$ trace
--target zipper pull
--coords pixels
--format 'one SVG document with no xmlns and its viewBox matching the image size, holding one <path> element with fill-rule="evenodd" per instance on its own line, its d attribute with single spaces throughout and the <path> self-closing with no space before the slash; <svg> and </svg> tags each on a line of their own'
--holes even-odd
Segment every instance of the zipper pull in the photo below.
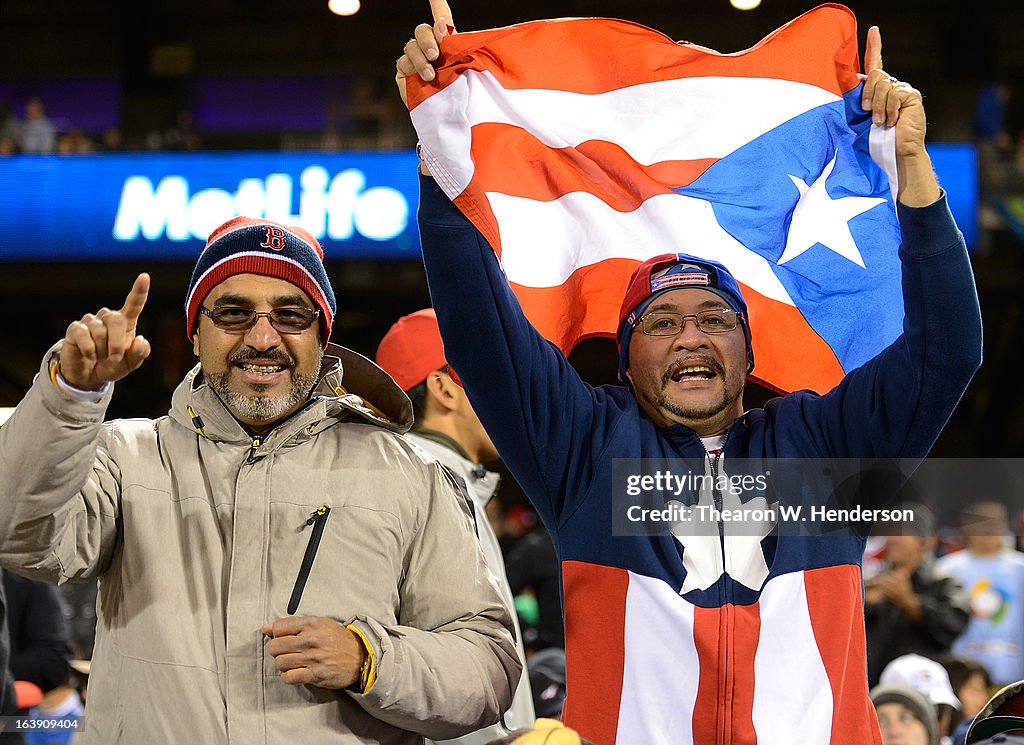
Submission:
<svg viewBox="0 0 1024 745">
<path fill-rule="evenodd" d="M 247 465 L 254 462 L 256 452 L 262 443 L 261 435 L 256 435 L 252 437 L 251 444 L 246 460 Z"/>
<path fill-rule="evenodd" d="M 329 506 L 325 504 L 318 507 L 311 515 L 306 522 L 307 525 L 314 525 L 319 519 L 326 519 L 326 515 L 332 510 Z"/>
<path fill-rule="evenodd" d="M 290 616 L 295 613 L 299 604 L 314 561 L 331 508 L 325 504 L 317 508 L 307 520 L 305 524 L 313 526 L 287 608 L 287 612 Z"/>
</svg>

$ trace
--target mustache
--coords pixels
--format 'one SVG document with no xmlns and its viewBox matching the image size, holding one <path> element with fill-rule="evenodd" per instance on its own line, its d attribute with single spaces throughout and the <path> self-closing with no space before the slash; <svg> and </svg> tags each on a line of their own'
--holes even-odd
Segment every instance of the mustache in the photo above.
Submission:
<svg viewBox="0 0 1024 745">
<path fill-rule="evenodd" d="M 290 369 L 295 366 L 295 361 L 293 357 L 283 350 L 279 349 L 275 349 L 261 352 L 250 348 L 238 350 L 228 356 L 227 361 L 231 364 L 240 364 L 251 361 L 257 360 L 282 364 Z"/>
<path fill-rule="evenodd" d="M 665 385 L 669 383 L 674 375 L 683 368 L 694 366 L 704 366 L 709 368 L 719 377 L 723 377 L 724 373 L 723 369 L 717 360 L 711 357 L 701 355 L 699 356 L 691 356 L 675 361 L 666 368 L 662 376 L 662 384 Z"/>
</svg>

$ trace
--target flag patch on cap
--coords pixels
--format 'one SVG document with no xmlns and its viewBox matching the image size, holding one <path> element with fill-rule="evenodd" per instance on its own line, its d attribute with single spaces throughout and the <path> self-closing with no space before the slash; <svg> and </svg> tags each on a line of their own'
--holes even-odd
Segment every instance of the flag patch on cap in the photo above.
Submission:
<svg viewBox="0 0 1024 745">
<path fill-rule="evenodd" d="M 693 267 L 692 269 L 668 273 L 664 273 L 660 276 L 651 278 L 650 287 L 652 293 L 673 286 L 691 286 L 695 285 L 704 286 L 710 286 L 711 280 L 708 274 L 697 267 Z M 675 269 L 678 267 L 670 267 L 669 269 Z"/>
</svg>

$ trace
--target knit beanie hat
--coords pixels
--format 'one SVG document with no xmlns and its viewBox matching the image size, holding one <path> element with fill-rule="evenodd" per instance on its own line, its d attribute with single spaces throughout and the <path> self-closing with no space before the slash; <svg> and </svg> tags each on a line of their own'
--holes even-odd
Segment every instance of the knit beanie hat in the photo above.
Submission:
<svg viewBox="0 0 1024 745">
<path fill-rule="evenodd" d="M 936 708 L 923 693 L 908 685 L 898 684 L 881 684 L 871 690 L 869 696 L 876 710 L 884 703 L 897 703 L 907 707 L 924 726 L 928 736 L 928 743 L 935 742 L 936 735 L 938 728 Z"/>
<path fill-rule="evenodd" d="M 185 307 L 188 339 L 192 339 L 196 331 L 199 309 L 212 289 L 231 276 L 248 273 L 278 278 L 290 282 L 305 292 L 320 311 L 321 340 L 325 348 L 329 340 L 336 310 L 336 299 L 323 263 L 324 252 L 317 240 L 303 228 L 287 226 L 271 221 L 240 216 L 227 221 L 212 232 L 195 266 L 188 289 Z"/>
<path fill-rule="evenodd" d="M 747 310 L 738 282 L 724 266 L 716 262 L 680 253 L 657 255 L 640 264 L 630 278 L 619 312 L 618 324 L 619 376 L 620 381 L 627 383 L 628 355 L 633 326 L 655 299 L 669 291 L 689 288 L 706 290 L 718 295 L 735 311 L 741 315 L 741 324 L 745 338 L 748 363 L 747 373 L 753 369 L 754 361 Z"/>
</svg>

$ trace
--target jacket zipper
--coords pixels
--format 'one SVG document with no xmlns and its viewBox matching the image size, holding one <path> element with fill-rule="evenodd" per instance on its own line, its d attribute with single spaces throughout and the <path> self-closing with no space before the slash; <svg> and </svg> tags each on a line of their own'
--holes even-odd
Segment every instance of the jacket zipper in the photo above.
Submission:
<svg viewBox="0 0 1024 745">
<path fill-rule="evenodd" d="M 733 608 L 730 603 L 731 597 L 726 597 L 721 609 L 719 629 L 720 639 L 720 693 L 722 704 L 721 716 L 718 720 L 721 728 L 716 737 L 716 742 L 726 745 L 732 742 L 733 707 L 732 696 L 734 685 L 731 653 L 733 646 Z M 724 501 L 722 493 L 718 486 L 718 481 L 720 461 L 731 429 L 727 431 L 721 446 L 715 454 L 708 453 L 713 480 L 712 485 L 712 497 L 716 509 L 720 514 L 724 506 Z M 718 526 L 722 566 L 724 571 L 726 563 L 724 532 L 724 522 L 719 519 Z"/>
<path fill-rule="evenodd" d="M 297 609 L 320 543 L 326 522 L 331 511 L 331 507 L 325 504 L 317 508 L 306 521 L 306 525 L 312 525 L 313 527 L 293 589 L 287 609 L 287 614 L 294 614 Z"/>
<path fill-rule="evenodd" d="M 252 464 L 255 460 L 255 456 L 258 449 L 261 445 L 263 441 L 261 435 L 254 435 L 251 440 L 251 444 L 245 463 L 248 464 Z"/>
</svg>

